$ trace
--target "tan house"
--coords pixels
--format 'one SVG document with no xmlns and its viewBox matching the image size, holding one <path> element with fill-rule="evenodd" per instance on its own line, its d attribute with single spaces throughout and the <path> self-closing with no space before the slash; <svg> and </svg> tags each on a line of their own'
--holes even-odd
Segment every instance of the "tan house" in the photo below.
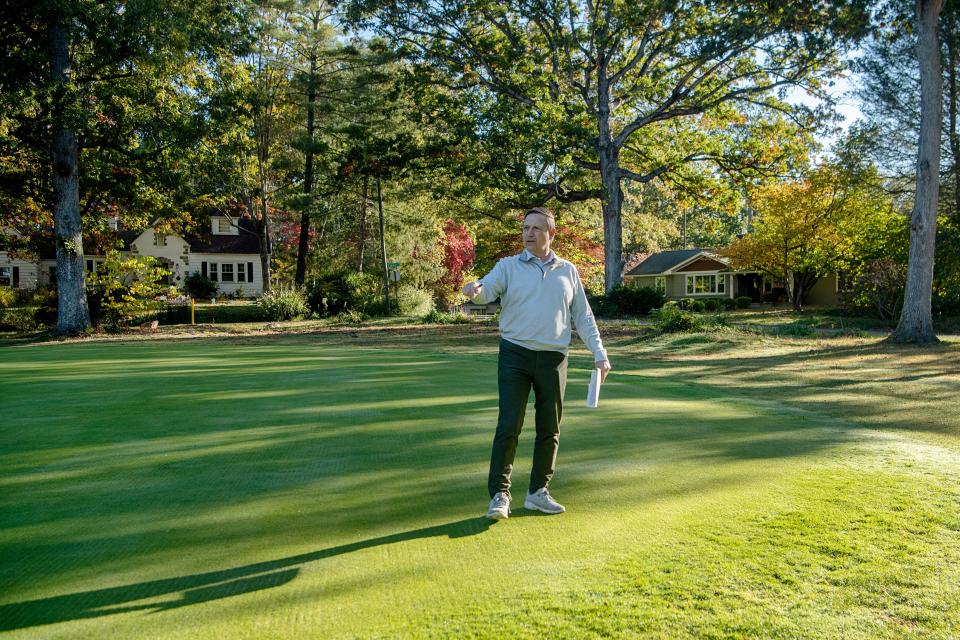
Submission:
<svg viewBox="0 0 960 640">
<path fill-rule="evenodd" d="M 727 259 L 708 249 L 697 248 L 653 253 L 624 275 L 625 284 L 636 287 L 649 287 L 664 293 L 668 299 L 678 300 L 684 298 L 726 298 L 749 297 L 755 302 L 760 302 L 765 294 L 772 293 L 783 285 L 757 272 L 739 271 L 731 268 Z M 831 306 L 839 303 L 838 279 L 835 273 L 818 280 L 808 293 L 805 303 L 820 306 Z"/>
<path fill-rule="evenodd" d="M 118 231 L 117 236 L 122 242 L 121 254 L 149 256 L 157 258 L 161 266 L 170 271 L 167 283 L 182 289 L 186 276 L 198 272 L 217 282 L 220 293 L 250 297 L 259 296 L 263 291 L 263 279 L 258 238 L 253 220 L 224 216 L 211 216 L 211 227 L 200 235 L 183 237 L 176 235 L 159 233 L 151 226 L 141 232 Z M 13 258 L 5 251 L 0 251 L 0 285 L 21 289 L 30 289 L 49 284 L 55 280 L 56 260 L 51 251 L 42 252 L 38 262 Z M 90 253 L 83 255 L 87 272 L 93 272 L 105 259 L 103 254 Z"/>
</svg>

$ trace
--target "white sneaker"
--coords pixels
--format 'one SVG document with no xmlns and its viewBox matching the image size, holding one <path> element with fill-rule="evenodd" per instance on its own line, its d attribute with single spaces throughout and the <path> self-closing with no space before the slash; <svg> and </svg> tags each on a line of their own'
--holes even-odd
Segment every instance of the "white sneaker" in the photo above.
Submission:
<svg viewBox="0 0 960 640">
<path fill-rule="evenodd" d="M 557 514 L 565 512 L 565 508 L 553 499 L 550 495 L 547 488 L 543 487 L 532 494 L 527 494 L 524 504 L 524 508 L 543 512 L 549 514 Z"/>
<path fill-rule="evenodd" d="M 493 520 L 500 520 L 509 518 L 510 508 L 510 496 L 505 492 L 498 492 L 493 498 L 490 503 L 486 517 Z"/>
</svg>

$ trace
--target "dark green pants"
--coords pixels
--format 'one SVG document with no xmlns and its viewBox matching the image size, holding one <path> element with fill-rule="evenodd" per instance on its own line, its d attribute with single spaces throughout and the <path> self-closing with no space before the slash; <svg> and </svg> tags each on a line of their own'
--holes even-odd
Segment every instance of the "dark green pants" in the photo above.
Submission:
<svg viewBox="0 0 960 640">
<path fill-rule="evenodd" d="M 536 435 L 529 491 L 534 492 L 547 485 L 553 476 L 559 442 L 559 427 L 562 415 L 562 405 L 567 376 L 567 358 L 565 354 L 553 351 L 534 351 L 501 339 L 498 366 L 499 412 L 496 432 L 493 443 L 488 482 L 490 497 L 501 491 L 509 493 L 514 459 L 531 386 L 534 390 Z"/>
</svg>

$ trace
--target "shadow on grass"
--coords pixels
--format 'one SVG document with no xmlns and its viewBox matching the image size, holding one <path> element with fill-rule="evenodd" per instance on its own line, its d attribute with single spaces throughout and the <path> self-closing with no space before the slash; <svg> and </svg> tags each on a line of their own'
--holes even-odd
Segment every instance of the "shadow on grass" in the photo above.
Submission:
<svg viewBox="0 0 960 640">
<path fill-rule="evenodd" d="M 408 531 L 337 546 L 308 553 L 221 570 L 46 598 L 0 605 L 0 631 L 7 631 L 81 619 L 95 618 L 120 613 L 145 610 L 160 612 L 281 586 L 290 582 L 299 575 L 301 565 L 332 557 L 375 547 L 418 539 L 445 536 L 452 539 L 482 534 L 489 529 L 493 522 L 483 517 L 476 517 L 445 524 Z M 132 604 L 142 600 L 154 599 L 179 593 L 177 598 L 150 603 Z"/>
</svg>

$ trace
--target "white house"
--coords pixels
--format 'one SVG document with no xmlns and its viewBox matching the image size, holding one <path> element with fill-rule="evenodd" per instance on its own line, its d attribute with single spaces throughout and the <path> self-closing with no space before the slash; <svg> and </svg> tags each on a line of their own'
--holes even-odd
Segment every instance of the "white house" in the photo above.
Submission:
<svg viewBox="0 0 960 640">
<path fill-rule="evenodd" d="M 255 297 L 263 293 L 263 277 L 258 238 L 253 220 L 225 216 L 211 216 L 211 227 L 202 234 L 186 236 L 159 233 L 151 226 L 141 232 L 118 231 L 117 236 L 124 242 L 120 253 L 155 257 L 163 267 L 170 271 L 169 284 L 182 288 L 184 280 L 189 274 L 197 272 L 217 282 L 221 293 Z M 51 251 L 42 253 L 38 261 L 17 259 L 0 250 L 0 285 L 23 289 L 30 289 L 51 283 L 55 278 L 56 260 Z M 84 259 L 87 272 L 93 272 L 105 259 L 102 254 L 86 253 Z"/>
</svg>

